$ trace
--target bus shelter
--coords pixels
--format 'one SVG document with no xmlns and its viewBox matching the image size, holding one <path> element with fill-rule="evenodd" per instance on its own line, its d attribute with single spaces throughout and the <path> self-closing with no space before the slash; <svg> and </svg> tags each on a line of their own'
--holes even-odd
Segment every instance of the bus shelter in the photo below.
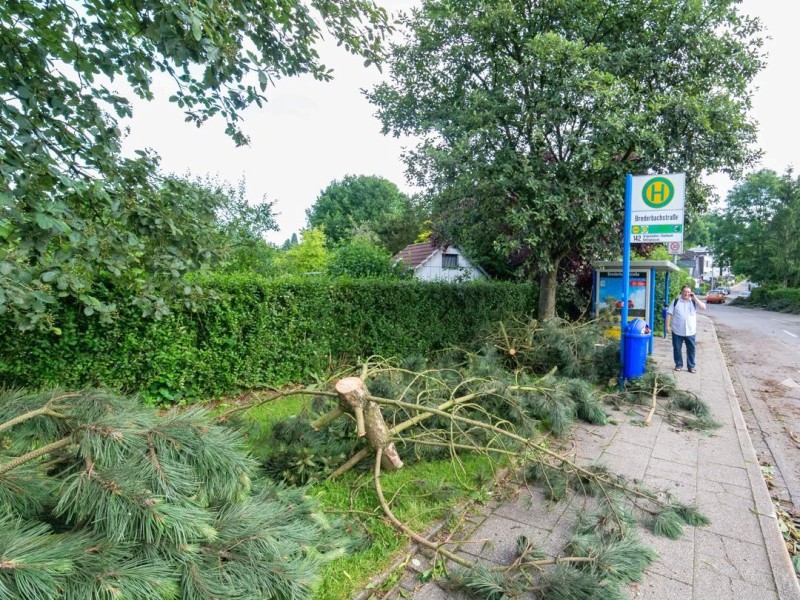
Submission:
<svg viewBox="0 0 800 600">
<path fill-rule="evenodd" d="M 616 315 L 620 315 L 623 299 L 627 297 L 628 309 L 628 320 L 641 317 L 653 331 L 657 308 L 656 287 L 658 274 L 664 272 L 664 290 L 663 307 L 669 304 L 669 286 L 670 274 L 680 272 L 680 267 L 668 260 L 651 260 L 631 261 L 629 271 L 629 286 L 626 294 L 623 293 L 623 271 L 622 260 L 617 261 L 592 261 L 593 279 L 592 311 L 596 318 L 602 309 L 611 308 Z M 617 317 L 617 326 L 609 331 L 609 335 L 618 339 L 620 335 L 620 316 Z M 652 337 L 648 351 L 652 354 Z"/>
</svg>

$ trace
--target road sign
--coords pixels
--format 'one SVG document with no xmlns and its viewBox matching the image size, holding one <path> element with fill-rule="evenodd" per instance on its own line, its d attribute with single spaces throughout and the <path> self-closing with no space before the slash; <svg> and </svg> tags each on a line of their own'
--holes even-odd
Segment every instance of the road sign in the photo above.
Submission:
<svg viewBox="0 0 800 600">
<path fill-rule="evenodd" d="M 670 254 L 683 254 L 683 241 L 673 241 L 668 243 L 668 250 Z"/>
<path fill-rule="evenodd" d="M 631 203 L 631 243 L 659 243 L 682 242 L 684 233 L 685 183 L 685 173 L 676 174 L 636 176 L 632 178 Z"/>
</svg>

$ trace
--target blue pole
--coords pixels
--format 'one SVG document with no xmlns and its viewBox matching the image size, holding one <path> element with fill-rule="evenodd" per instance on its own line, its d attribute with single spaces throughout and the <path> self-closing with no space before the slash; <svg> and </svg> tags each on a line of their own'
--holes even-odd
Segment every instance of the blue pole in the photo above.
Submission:
<svg viewBox="0 0 800 600">
<path fill-rule="evenodd" d="M 651 332 L 654 332 L 655 313 L 656 285 L 656 278 L 657 276 L 655 268 L 651 268 L 650 277 L 650 282 L 651 286 L 648 300 L 650 308 L 648 312 L 650 318 L 649 327 Z M 651 335 L 649 340 L 648 349 L 648 354 L 652 356 L 653 350 L 653 335 Z"/>
<path fill-rule="evenodd" d="M 630 280 L 630 232 L 632 216 L 632 174 L 627 174 L 625 181 L 625 202 L 623 232 L 623 256 L 622 279 L 622 307 L 620 327 L 620 362 L 622 366 L 619 378 L 619 385 L 621 389 L 624 382 L 624 361 L 625 331 L 628 321 L 628 300 Z"/>
<path fill-rule="evenodd" d="M 663 324 L 663 337 L 666 338 L 667 336 L 666 321 L 666 313 L 670 300 L 670 275 L 669 271 L 665 271 L 665 280 L 664 303 L 664 308 L 662 312 Z"/>
</svg>

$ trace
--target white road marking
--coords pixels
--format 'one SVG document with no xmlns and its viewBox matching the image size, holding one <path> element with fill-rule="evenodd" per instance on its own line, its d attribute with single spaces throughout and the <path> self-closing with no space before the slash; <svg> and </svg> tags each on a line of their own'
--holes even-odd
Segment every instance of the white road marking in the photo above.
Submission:
<svg viewBox="0 0 800 600">
<path fill-rule="evenodd" d="M 777 319 L 772 318 L 771 320 L 775 321 L 775 322 L 792 324 L 794 323 L 793 321 L 789 321 Z"/>
<path fill-rule="evenodd" d="M 780 383 L 782 384 L 780 385 L 791 388 L 800 388 L 800 384 L 799 384 L 790 378 L 788 378 Z"/>
<path fill-rule="evenodd" d="M 797 338 L 798 336 L 792 333 L 785 330 L 781 330 L 785 333 L 793 337 Z"/>
</svg>

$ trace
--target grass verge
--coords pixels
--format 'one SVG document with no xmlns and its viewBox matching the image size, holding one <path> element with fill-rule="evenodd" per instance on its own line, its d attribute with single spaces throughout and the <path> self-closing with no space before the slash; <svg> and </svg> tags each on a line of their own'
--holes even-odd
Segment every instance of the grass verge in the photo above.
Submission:
<svg viewBox="0 0 800 600">
<path fill-rule="evenodd" d="M 381 510 L 373 482 L 372 459 L 368 458 L 361 467 L 334 480 L 314 483 L 308 487 L 308 493 L 319 499 L 327 512 L 347 518 L 351 525 L 366 534 L 368 546 L 328 563 L 322 574 L 322 582 L 315 595 L 315 600 L 349 600 L 379 574 L 385 572 L 409 548 L 409 539 L 390 524 Z M 438 523 L 456 519 L 466 502 L 486 502 L 491 496 L 498 470 L 506 466 L 504 462 L 481 455 L 463 454 L 440 460 L 410 461 L 400 470 L 382 473 L 381 480 L 384 494 L 396 516 L 416 532 L 424 533 Z M 279 402 L 264 404 L 249 411 L 246 416 L 258 425 L 258 435 L 251 441 L 262 445 L 273 423 L 300 413 L 309 403 L 308 397 L 296 396 L 283 399 Z M 254 452 L 259 455 L 265 448 L 254 448 Z M 390 577 L 387 586 L 394 582 Z"/>
<path fill-rule="evenodd" d="M 329 512 L 350 515 L 366 532 L 371 542 L 368 548 L 332 562 L 323 570 L 323 582 L 315 595 L 318 600 L 342 600 L 349 599 L 379 573 L 384 573 L 409 546 L 409 540 L 388 522 L 381 511 L 371 473 L 349 473 L 337 480 L 323 482 L 310 488 L 310 493 L 319 498 Z M 413 530 L 423 533 L 437 523 L 456 519 L 460 508 L 468 501 L 484 502 L 490 498 L 498 464 L 483 456 L 473 455 L 459 458 L 459 462 L 444 460 L 414 463 L 397 471 L 383 474 L 381 478 L 384 494 L 396 516 Z"/>
</svg>

